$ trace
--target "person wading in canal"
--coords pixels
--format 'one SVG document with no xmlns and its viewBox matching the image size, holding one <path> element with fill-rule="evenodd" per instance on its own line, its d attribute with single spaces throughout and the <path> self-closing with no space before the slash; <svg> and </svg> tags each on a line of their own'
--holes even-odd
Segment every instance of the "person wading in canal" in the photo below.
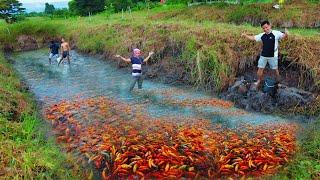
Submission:
<svg viewBox="0 0 320 180">
<path fill-rule="evenodd" d="M 62 44 L 61 45 L 61 55 L 60 60 L 58 64 L 58 67 L 62 61 L 66 58 L 67 58 L 69 65 L 70 63 L 70 53 L 71 49 L 68 42 L 67 43 L 63 37 L 61 40 Z"/>
<path fill-rule="evenodd" d="M 275 71 L 276 77 L 276 81 L 279 82 L 280 80 L 280 76 L 278 68 L 278 52 L 279 40 L 283 39 L 287 37 L 288 37 L 288 32 L 286 28 L 284 33 L 274 30 L 271 29 L 272 27 L 269 21 L 264 21 L 260 24 L 264 32 L 254 36 L 248 35 L 244 33 L 243 32 L 241 36 L 253 41 L 262 42 L 263 45 L 261 54 L 258 63 L 258 70 L 257 74 L 258 78 L 257 82 L 254 83 L 253 89 L 257 90 L 263 78 L 263 72 L 266 65 L 268 63 L 271 69 Z"/>
<path fill-rule="evenodd" d="M 51 64 L 52 60 L 51 62 L 52 58 L 58 58 L 59 54 L 59 52 L 60 46 L 52 40 L 50 43 L 49 48 L 49 64 Z"/>
<path fill-rule="evenodd" d="M 132 91 L 136 83 L 138 83 L 138 89 L 142 89 L 143 78 L 142 75 L 142 65 L 145 61 L 146 63 L 154 53 L 155 52 L 149 52 L 149 56 L 144 59 L 141 55 L 141 51 L 138 49 L 134 49 L 133 52 L 133 56 L 130 58 L 125 58 L 119 55 L 115 55 L 116 58 L 119 58 L 126 62 L 131 62 L 132 66 L 132 75 L 133 79 L 131 84 L 129 90 Z"/>
</svg>

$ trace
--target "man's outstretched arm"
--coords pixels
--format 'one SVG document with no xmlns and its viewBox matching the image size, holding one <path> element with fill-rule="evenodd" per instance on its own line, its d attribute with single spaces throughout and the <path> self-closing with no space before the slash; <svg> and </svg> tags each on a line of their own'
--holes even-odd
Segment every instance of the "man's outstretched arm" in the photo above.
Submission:
<svg viewBox="0 0 320 180">
<path fill-rule="evenodd" d="M 285 33 L 284 31 L 283 39 L 284 39 L 288 38 L 289 34 L 288 30 L 287 29 L 286 27 L 285 29 Z"/>
<path fill-rule="evenodd" d="M 63 48 L 64 47 L 60 46 L 60 54 L 61 58 L 63 54 Z"/>
<path fill-rule="evenodd" d="M 122 57 L 121 55 L 115 55 L 116 58 L 120 58 L 122 60 L 126 62 L 131 62 L 131 59 Z"/>
<path fill-rule="evenodd" d="M 247 33 L 242 33 L 241 36 L 242 37 L 244 37 L 250 40 L 255 41 L 255 39 L 256 41 L 255 36 L 245 34 Z"/>
<path fill-rule="evenodd" d="M 147 62 L 151 57 L 154 53 L 155 52 L 149 52 L 149 54 L 147 58 L 145 58 L 144 62 Z"/>
</svg>

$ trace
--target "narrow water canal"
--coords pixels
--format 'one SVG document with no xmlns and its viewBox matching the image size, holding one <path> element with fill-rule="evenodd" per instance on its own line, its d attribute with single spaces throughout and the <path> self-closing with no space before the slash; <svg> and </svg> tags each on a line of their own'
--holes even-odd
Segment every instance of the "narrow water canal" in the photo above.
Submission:
<svg viewBox="0 0 320 180">
<path fill-rule="evenodd" d="M 57 141 L 62 143 L 66 150 L 76 152 L 81 155 L 82 160 L 95 167 L 98 177 L 102 178 L 125 177 L 140 178 L 144 177 L 159 178 L 165 177 L 178 178 L 194 178 L 198 176 L 209 177 L 235 176 L 240 177 L 245 175 L 254 176 L 274 173 L 285 164 L 295 151 L 295 132 L 297 125 L 283 118 L 275 116 L 249 112 L 233 107 L 232 103 L 220 100 L 207 93 L 186 88 L 167 85 L 161 83 L 145 80 L 141 91 L 137 89 L 130 93 L 128 89 L 132 76 L 126 71 L 117 69 L 114 65 L 97 58 L 72 52 L 72 58 L 71 65 L 63 64 L 58 67 L 56 62 L 49 64 L 46 49 L 16 54 L 11 57 L 14 61 L 14 67 L 22 76 L 41 105 L 44 119 L 52 122 L 53 128 L 57 136 Z"/>
</svg>

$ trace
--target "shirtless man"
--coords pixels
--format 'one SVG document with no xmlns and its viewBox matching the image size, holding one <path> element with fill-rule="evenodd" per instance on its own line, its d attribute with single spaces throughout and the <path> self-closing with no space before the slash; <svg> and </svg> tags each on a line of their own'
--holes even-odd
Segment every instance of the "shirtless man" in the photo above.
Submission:
<svg viewBox="0 0 320 180">
<path fill-rule="evenodd" d="M 58 67 L 62 61 L 66 58 L 67 58 L 69 65 L 70 63 L 70 50 L 71 50 L 68 41 L 67 43 L 63 37 L 61 40 L 62 44 L 61 45 L 61 59 L 58 64 Z"/>
</svg>

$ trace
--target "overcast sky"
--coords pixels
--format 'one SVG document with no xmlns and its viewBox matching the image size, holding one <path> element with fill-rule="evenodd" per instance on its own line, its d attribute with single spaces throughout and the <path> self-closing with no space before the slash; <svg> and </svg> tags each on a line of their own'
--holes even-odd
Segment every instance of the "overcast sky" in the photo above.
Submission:
<svg viewBox="0 0 320 180">
<path fill-rule="evenodd" d="M 56 2 L 60 2 L 69 1 L 67 0 L 20 0 L 21 3 L 33 3 L 38 2 L 43 3 L 48 2 L 49 3 Z"/>
<path fill-rule="evenodd" d="M 68 8 L 68 2 L 71 0 L 19 0 L 22 4 L 23 2 L 23 7 L 26 8 L 26 12 L 43 12 L 45 8 L 45 3 L 47 2 L 54 5 L 55 8 L 59 9 L 64 8 Z"/>
</svg>

